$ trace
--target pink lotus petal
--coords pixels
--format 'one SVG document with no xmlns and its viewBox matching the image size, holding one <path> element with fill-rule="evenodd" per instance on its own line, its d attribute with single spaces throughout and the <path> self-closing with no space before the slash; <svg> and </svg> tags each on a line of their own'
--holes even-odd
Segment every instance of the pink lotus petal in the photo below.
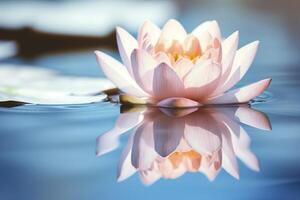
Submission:
<svg viewBox="0 0 300 200">
<path fill-rule="evenodd" d="M 97 143 L 96 152 L 97 156 L 100 156 L 109 152 L 113 150 L 119 146 L 119 137 L 124 133 L 128 131 L 142 122 L 143 118 L 143 114 L 140 110 L 140 112 L 132 112 L 124 113 L 120 114 L 117 120 L 116 121 L 114 128 L 103 134 L 97 137 Z"/>
<path fill-rule="evenodd" d="M 260 111 L 256 110 L 245 104 L 240 105 L 232 107 L 233 106 L 227 107 L 229 106 L 218 107 L 216 110 L 220 113 L 224 114 L 227 118 L 232 119 L 233 119 L 238 122 L 263 130 L 270 130 L 272 129 L 271 124 L 266 114 Z M 236 123 L 236 128 L 232 128 L 232 125 L 230 125 L 232 129 L 236 129 L 233 131 L 239 131 L 239 126 L 241 126 Z M 218 120 L 226 121 L 227 124 L 230 124 L 230 122 L 223 118 Z"/>
<path fill-rule="evenodd" d="M 181 176 L 186 173 L 187 170 L 183 163 L 180 163 L 177 167 L 173 167 L 173 164 L 169 161 L 171 160 L 165 160 L 165 161 L 159 164 L 159 169 L 163 177 L 167 179 L 175 179 Z"/>
<path fill-rule="evenodd" d="M 222 55 L 222 49 L 221 42 L 220 40 L 216 38 L 212 38 L 212 40 L 211 41 L 207 41 L 208 43 L 206 48 L 203 54 L 200 58 L 200 60 L 207 59 L 211 59 L 215 62 L 217 63 L 221 63 Z"/>
<path fill-rule="evenodd" d="M 226 91 L 230 89 L 240 81 L 244 76 L 248 70 L 252 63 L 256 53 L 259 43 L 258 41 L 255 41 L 239 49 L 236 53 L 233 63 L 232 67 L 231 72 L 224 84 L 223 85 L 221 90 Z"/>
<path fill-rule="evenodd" d="M 149 121 L 144 123 L 140 126 L 139 126 L 135 132 L 134 140 L 131 157 L 131 162 L 134 167 L 139 169 L 140 170 L 146 170 L 150 168 L 157 157 L 159 155 L 155 152 L 154 148 L 153 127 L 153 122 Z"/>
<path fill-rule="evenodd" d="M 259 164 L 255 154 L 252 153 L 250 149 L 250 141 L 251 141 L 248 135 L 242 127 L 235 120 L 234 122 L 235 116 L 235 115 L 231 113 L 235 113 L 235 111 L 241 108 L 245 108 L 246 109 L 246 107 L 241 107 L 241 106 L 236 109 L 225 109 L 225 116 L 224 114 L 220 112 L 214 113 L 214 117 L 215 117 L 219 120 L 217 121 L 222 121 L 225 125 L 223 129 L 225 132 L 224 131 L 224 136 L 229 140 L 232 145 L 235 155 L 245 163 L 249 168 L 254 170 L 257 171 L 259 170 Z M 233 171 L 234 175 L 237 171 L 232 169 L 231 165 L 228 165 L 229 171 Z M 229 152 L 230 156 L 231 154 L 231 149 Z M 247 113 L 248 110 L 243 110 Z M 235 165 L 234 163 L 235 161 L 231 162 Z M 250 113 L 251 109 L 249 108 Z M 251 116 L 254 117 L 256 116 Z"/>
<path fill-rule="evenodd" d="M 161 45 L 165 47 L 165 48 L 169 48 L 172 45 L 173 41 L 179 41 L 181 44 L 185 38 L 187 34 L 185 30 L 179 22 L 173 19 L 171 19 L 165 24 L 162 30 L 161 35 L 158 41 L 157 45 Z"/>
<path fill-rule="evenodd" d="M 183 79 L 194 66 L 193 62 L 190 60 L 186 58 L 182 57 L 183 58 L 179 58 L 173 66 L 174 69 L 180 78 Z"/>
<path fill-rule="evenodd" d="M 174 70 L 166 64 L 164 62 L 154 69 L 153 84 L 153 92 L 156 98 L 162 99 L 172 97 L 182 96 L 184 89 L 184 87 L 182 82 L 180 78 Z"/>
<path fill-rule="evenodd" d="M 193 36 L 197 37 L 200 43 L 200 47 L 202 51 L 202 54 L 206 51 L 209 46 L 210 45 L 211 45 L 213 40 L 213 36 L 207 31 L 205 31 L 197 33 L 197 35 L 194 34 L 196 33 L 192 33 Z M 203 55 L 202 56 L 203 58 Z"/>
<path fill-rule="evenodd" d="M 237 31 L 233 33 L 227 38 L 222 42 L 222 56 L 223 54 L 222 61 L 222 74 L 224 74 L 227 70 L 227 69 L 231 67 L 233 60 L 235 56 L 235 53 L 237 49 L 239 40 L 239 32 Z"/>
<path fill-rule="evenodd" d="M 156 60 L 145 50 L 141 49 L 135 49 L 132 54 L 131 56 L 131 60 L 133 65 L 133 74 L 135 79 L 139 86 L 149 93 L 152 94 L 153 87 L 153 83 L 154 69 L 158 64 Z"/>
<path fill-rule="evenodd" d="M 116 86 L 117 87 L 124 92 L 130 95 L 140 97 L 145 97 L 149 96 L 146 92 L 142 90 L 132 78 L 129 73 L 123 65 L 119 62 L 113 58 L 99 51 L 95 51 L 96 56 L 98 62 L 107 78 L 111 80 Z"/>
<path fill-rule="evenodd" d="M 187 34 L 185 30 L 181 24 L 176 20 L 175 19 L 171 19 L 165 24 L 162 30 L 162 35 L 167 38 L 174 40 L 183 41 L 185 38 Z"/>
<path fill-rule="evenodd" d="M 202 54 L 200 53 L 202 52 L 199 40 L 197 39 L 198 38 L 192 35 L 188 35 L 185 39 L 183 45 L 183 49 L 186 55 L 192 58 L 194 58 Z"/>
<path fill-rule="evenodd" d="M 171 61 L 168 55 L 164 52 L 158 52 L 155 56 L 155 61 L 156 59 L 157 63 L 165 63 L 170 66 L 172 65 L 171 62 Z"/>
<path fill-rule="evenodd" d="M 149 44 L 153 47 L 155 46 L 160 36 L 161 32 L 160 28 L 158 27 L 150 21 L 146 21 L 141 27 L 139 31 L 138 38 L 138 42 L 140 47 L 142 47 L 145 41 L 148 40 L 149 40 Z"/>
<path fill-rule="evenodd" d="M 221 150 L 217 150 L 219 151 L 213 153 L 213 155 L 209 155 L 209 156 L 206 155 L 202 156 L 201 163 L 199 170 L 199 172 L 202 172 L 209 180 L 210 181 L 214 181 L 217 176 L 221 170 L 222 158 L 222 152 Z"/>
<path fill-rule="evenodd" d="M 238 119 L 240 122 L 253 127 L 264 130 L 272 130 L 271 124 L 268 118 L 265 113 L 262 112 L 248 107 L 240 107 L 236 110 L 235 115 Z"/>
<path fill-rule="evenodd" d="M 165 107 L 161 106 L 163 107 L 159 107 L 159 110 L 166 115 L 172 117 L 182 117 L 190 114 L 198 110 L 200 108 L 198 107 L 187 107 L 189 108 L 183 107 L 186 109 L 168 109 L 170 108 L 174 108 L 172 107 Z"/>
<path fill-rule="evenodd" d="M 235 32 L 227 38 L 222 42 L 222 74 L 219 81 L 217 89 L 211 94 L 213 95 L 222 93 L 226 91 L 224 87 L 223 86 L 229 75 L 230 75 L 231 69 L 236 52 L 238 46 L 239 34 L 238 32 Z"/>
<path fill-rule="evenodd" d="M 182 119 L 169 117 L 163 114 L 161 114 L 157 116 L 158 117 L 154 120 L 153 129 L 155 151 L 161 156 L 164 157 L 168 156 L 175 151 L 178 146 L 183 135 L 184 129 L 184 122 Z"/>
<path fill-rule="evenodd" d="M 129 138 L 127 144 L 124 149 L 122 153 L 121 157 L 118 164 L 117 181 L 119 182 L 124 180 L 128 178 L 134 174 L 137 170 L 132 166 L 131 161 L 131 154 L 133 143 L 134 135 L 132 134 Z"/>
<path fill-rule="evenodd" d="M 217 38 L 217 39 L 221 40 L 221 34 L 219 26 L 217 22 L 215 21 L 207 21 L 201 24 L 192 31 L 192 34 L 198 37 L 198 38 L 202 38 L 201 37 L 203 33 L 204 32 L 208 32 L 213 38 Z"/>
<path fill-rule="evenodd" d="M 229 174 L 237 179 L 239 179 L 239 168 L 235 154 L 233 147 L 232 141 L 232 137 L 227 125 L 225 124 L 223 124 L 223 126 L 222 131 L 223 129 L 222 136 L 222 166 Z"/>
<path fill-rule="evenodd" d="M 240 133 L 238 138 L 233 134 L 232 140 L 234 151 L 237 156 L 246 166 L 255 171 L 259 171 L 259 162 L 256 156 L 251 150 L 250 148 L 251 140 L 245 130 L 241 127 L 240 128 Z"/>
<path fill-rule="evenodd" d="M 138 45 L 136 39 L 130 35 L 127 31 L 119 27 L 117 27 L 116 30 L 117 41 L 119 52 L 123 62 L 127 69 L 130 74 L 132 75 L 132 68 L 130 58 L 131 54 L 134 49 L 138 47 Z"/>
<path fill-rule="evenodd" d="M 142 181 L 145 185 L 150 185 L 154 183 L 161 178 L 161 174 L 158 168 L 157 170 L 157 167 L 153 167 L 155 168 L 152 168 L 148 170 L 140 171 L 140 177 Z"/>
<path fill-rule="evenodd" d="M 271 81 L 271 79 L 266 79 L 259 81 L 243 87 L 227 92 L 222 95 L 212 99 L 207 102 L 209 104 L 227 104 L 242 103 L 246 103 L 248 102 L 252 99 L 256 97 L 265 91 L 269 85 Z"/>
<path fill-rule="evenodd" d="M 186 108 L 197 107 L 201 105 L 201 104 L 197 102 L 190 99 L 184 98 L 167 98 L 162 100 L 157 104 L 159 107 L 170 108 Z"/>
<path fill-rule="evenodd" d="M 221 70 L 220 66 L 214 63 L 210 60 L 207 60 L 202 63 L 196 64 L 196 66 L 192 68 L 189 73 L 185 76 L 184 81 L 184 85 L 186 90 L 186 94 L 189 98 L 196 99 L 194 98 L 200 99 L 210 94 L 217 86 L 219 78 L 221 74 Z"/>
<path fill-rule="evenodd" d="M 193 114 L 186 117 L 186 125 L 184 133 L 184 136 L 188 144 L 196 151 L 201 154 L 211 155 L 219 149 L 220 149 L 221 145 L 220 128 L 219 130 L 218 124 L 208 113 L 202 112 L 196 112 L 198 113 L 193 113 Z"/>
</svg>

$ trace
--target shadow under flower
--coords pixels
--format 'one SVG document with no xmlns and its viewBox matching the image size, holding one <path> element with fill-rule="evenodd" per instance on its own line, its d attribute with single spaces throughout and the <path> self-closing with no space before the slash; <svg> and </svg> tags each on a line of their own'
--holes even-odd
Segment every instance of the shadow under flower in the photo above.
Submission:
<svg viewBox="0 0 300 200">
<path fill-rule="evenodd" d="M 259 171 L 259 163 L 257 157 L 250 149 L 251 139 L 241 125 L 244 124 L 263 130 L 271 130 L 271 125 L 267 116 L 262 112 L 253 109 L 245 105 L 232 107 L 215 107 L 180 109 L 172 109 L 138 106 L 140 107 L 125 107 L 115 123 L 115 127 L 97 138 L 97 147 L 96 154 L 100 156 L 113 150 L 119 146 L 119 137 L 126 132 L 133 129 L 119 161 L 117 180 L 122 181 L 126 179 L 135 173 L 138 172 L 143 183 L 149 185 L 161 178 L 174 179 L 179 177 L 187 172 L 200 172 L 206 175 L 210 182 L 214 180 L 222 168 L 232 176 L 239 180 L 239 169 L 237 158 L 244 162 L 246 166 L 255 171 Z"/>
</svg>

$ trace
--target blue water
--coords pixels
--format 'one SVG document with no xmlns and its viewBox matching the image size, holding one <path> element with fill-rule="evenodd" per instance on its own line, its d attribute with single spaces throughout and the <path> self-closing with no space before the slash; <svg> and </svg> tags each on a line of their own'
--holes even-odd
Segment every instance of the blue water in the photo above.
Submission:
<svg viewBox="0 0 300 200">
<path fill-rule="evenodd" d="M 260 160 L 260 172 L 254 172 L 239 161 L 240 173 L 240 180 L 235 179 L 223 170 L 219 174 L 212 183 L 202 173 L 187 173 L 178 179 L 172 180 L 162 179 L 150 186 L 145 186 L 140 180 L 137 174 L 120 183 L 116 182 L 117 166 L 121 154 L 130 133 L 121 136 L 121 146 L 114 151 L 100 157 L 96 157 L 96 138 L 113 127 L 120 112 L 120 105 L 104 102 L 84 105 L 56 106 L 47 106 L 25 105 L 12 108 L 0 108 L 0 199 L 6 200 L 25 199 L 23 200 L 113 199 L 252 199 L 300 199 L 300 156 L 299 151 L 300 135 L 300 108 L 298 104 L 300 97 L 299 89 L 300 85 L 299 33 L 292 23 L 288 23 L 289 19 L 296 19 L 284 9 L 278 15 L 275 6 L 265 10 L 258 9 L 251 3 L 243 3 L 236 5 L 233 1 L 214 8 L 214 4 L 200 4 L 181 10 L 176 17 L 190 30 L 200 21 L 210 18 L 217 19 L 224 31 L 225 37 L 238 28 L 240 32 L 240 43 L 243 44 L 258 39 L 262 42 L 254 63 L 244 79 L 239 84 L 243 85 L 263 78 L 272 77 L 273 81 L 267 93 L 261 98 L 264 102 L 254 103 L 252 107 L 266 113 L 272 125 L 272 131 L 262 131 L 246 125 L 243 126 L 252 140 L 251 149 Z M 16 58 L 8 59 L 1 62 L 38 65 L 58 70 L 64 74 L 75 75 L 103 76 L 96 62 L 92 51 L 45 56 L 30 60 Z"/>
</svg>

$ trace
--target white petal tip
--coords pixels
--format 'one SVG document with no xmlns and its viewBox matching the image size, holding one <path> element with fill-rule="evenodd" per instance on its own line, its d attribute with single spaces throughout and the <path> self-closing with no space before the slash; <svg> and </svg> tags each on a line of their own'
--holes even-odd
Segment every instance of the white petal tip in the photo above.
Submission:
<svg viewBox="0 0 300 200">
<path fill-rule="evenodd" d="M 240 177 L 239 172 L 231 172 L 230 175 L 233 176 L 236 180 L 240 180 Z"/>
<path fill-rule="evenodd" d="M 177 20 L 173 18 L 171 19 L 170 19 L 166 22 L 169 23 L 179 23 L 179 24 L 181 23 Z"/>
<path fill-rule="evenodd" d="M 260 170 L 259 166 L 256 166 L 252 168 L 253 171 L 257 172 L 261 171 Z"/>
<path fill-rule="evenodd" d="M 218 25 L 218 24 L 217 20 L 211 20 L 210 22 L 215 24 Z"/>
<path fill-rule="evenodd" d="M 99 157 L 105 154 L 105 152 L 97 151 L 96 151 L 96 156 Z"/>
<path fill-rule="evenodd" d="M 117 33 L 121 31 L 125 31 L 124 30 L 122 27 L 118 26 L 116 26 L 116 31 Z"/>
<path fill-rule="evenodd" d="M 118 174 L 117 181 L 119 183 L 125 180 L 126 178 L 123 177 L 119 175 Z"/>
<path fill-rule="evenodd" d="M 102 52 L 98 50 L 94 51 L 94 52 L 97 57 L 98 58 L 103 59 L 103 56 L 106 55 Z"/>
<path fill-rule="evenodd" d="M 253 48 L 258 48 L 258 47 L 260 43 L 261 42 L 257 40 L 249 44 L 253 46 Z"/>
<path fill-rule="evenodd" d="M 263 79 L 262 82 L 264 82 L 266 86 L 266 88 L 268 88 L 272 81 L 272 78 L 266 78 L 268 79 Z"/>
<path fill-rule="evenodd" d="M 235 31 L 232 35 L 236 37 L 239 37 L 239 30 Z"/>
</svg>

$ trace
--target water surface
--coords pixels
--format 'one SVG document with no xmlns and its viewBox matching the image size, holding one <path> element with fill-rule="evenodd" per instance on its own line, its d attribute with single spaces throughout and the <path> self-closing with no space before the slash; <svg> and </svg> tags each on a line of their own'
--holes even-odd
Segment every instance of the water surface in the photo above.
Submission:
<svg viewBox="0 0 300 200">
<path fill-rule="evenodd" d="M 261 40 L 261 45 L 254 63 L 246 76 L 239 85 L 250 83 L 263 78 L 272 77 L 273 81 L 267 93 L 261 97 L 262 102 L 253 104 L 252 107 L 266 113 L 272 125 L 272 131 L 264 131 L 246 125 L 242 125 L 251 139 L 251 149 L 260 161 L 260 172 L 254 172 L 243 163 L 239 161 L 240 177 L 238 181 L 223 170 L 218 175 L 212 183 L 202 173 L 187 173 L 181 177 L 173 180 L 162 179 L 149 186 L 145 186 L 136 174 L 120 183 L 116 182 L 117 174 L 117 166 L 122 151 L 130 134 L 124 134 L 121 138 L 121 146 L 114 151 L 96 158 L 96 137 L 113 128 L 120 111 L 120 105 L 104 102 L 84 105 L 54 106 L 46 106 L 26 105 L 10 108 L 0 108 L 0 135 L 1 139 L 0 152 L 0 199 L 50 199 L 165 199 L 180 199 L 184 198 L 199 199 L 298 199 L 300 195 L 299 189 L 300 173 L 299 135 L 300 123 L 299 90 L 300 62 L 298 54 L 299 45 L 298 30 L 293 23 L 287 23 L 291 18 L 285 8 L 275 18 L 276 6 L 261 10 L 261 4 L 242 3 L 236 5 L 233 1 L 213 9 L 216 4 L 187 5 L 176 17 L 190 30 L 209 15 L 218 20 L 225 36 L 238 29 L 240 30 L 240 41 L 242 45 L 257 39 Z M 69 75 L 77 75 L 104 76 L 97 65 L 92 51 L 46 56 L 30 60 L 15 58 L 2 61 L 11 63 L 32 64 L 54 69 Z M 278 6 L 282 5 L 277 1 Z"/>
</svg>

